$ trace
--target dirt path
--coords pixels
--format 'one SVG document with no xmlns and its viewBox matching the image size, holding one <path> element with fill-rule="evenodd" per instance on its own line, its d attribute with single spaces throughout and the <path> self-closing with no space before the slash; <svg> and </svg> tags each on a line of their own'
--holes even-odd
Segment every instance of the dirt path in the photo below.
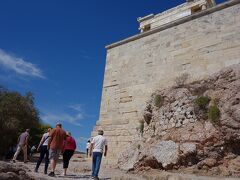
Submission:
<svg viewBox="0 0 240 180">
<path fill-rule="evenodd" d="M 38 173 L 35 173 L 34 170 L 36 163 L 34 162 L 29 162 L 25 164 L 21 162 L 17 162 L 14 164 L 22 166 L 26 166 L 26 168 L 30 170 L 28 174 L 34 177 L 38 180 L 43 180 L 47 179 L 51 180 L 55 179 L 63 180 L 82 179 L 82 180 L 91 179 L 91 159 L 87 159 L 83 158 L 79 159 L 80 158 L 73 158 L 70 163 L 69 168 L 67 174 L 67 176 L 63 176 L 62 173 L 63 172 L 62 168 L 62 164 L 61 162 L 57 164 L 56 170 L 55 172 L 56 176 L 54 177 L 48 177 L 50 176 L 44 174 L 44 164 L 43 162 L 39 168 Z M 102 164 L 101 169 L 99 175 L 100 179 L 102 180 L 119 179 L 117 178 L 124 179 L 137 179 L 141 180 L 143 178 L 141 178 L 136 175 L 126 174 L 125 172 L 118 170 L 120 169 L 107 168 L 103 165 Z"/>
<path fill-rule="evenodd" d="M 239 178 L 212 177 L 200 176 L 188 174 L 175 173 L 171 173 L 163 171 L 154 170 L 143 172 L 139 174 L 131 174 L 118 170 L 120 169 L 108 168 L 103 165 L 101 167 L 99 176 L 101 180 L 111 180 L 109 179 L 118 180 L 239 180 Z M 39 169 L 39 173 L 35 173 L 34 170 L 36 163 L 34 162 L 29 162 L 25 164 L 21 162 L 14 163 L 17 165 L 21 166 L 25 166 L 29 170 L 28 174 L 32 176 L 37 180 L 47 180 L 45 179 L 54 180 L 58 179 L 61 180 L 68 180 L 79 179 L 84 180 L 91 179 L 91 159 L 87 158 L 83 158 L 82 156 L 76 155 L 72 159 L 70 163 L 67 176 L 63 176 L 62 173 L 62 164 L 61 162 L 57 164 L 56 170 L 55 175 L 56 173 L 56 177 L 48 177 L 50 176 L 44 174 L 44 163 L 42 163 Z"/>
</svg>

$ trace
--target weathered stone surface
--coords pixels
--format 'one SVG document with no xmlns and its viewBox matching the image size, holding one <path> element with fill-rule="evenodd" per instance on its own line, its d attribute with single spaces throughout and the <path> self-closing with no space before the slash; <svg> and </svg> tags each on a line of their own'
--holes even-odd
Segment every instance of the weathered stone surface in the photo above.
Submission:
<svg viewBox="0 0 240 180">
<path fill-rule="evenodd" d="M 240 174 L 240 156 L 236 157 L 236 158 L 229 161 L 228 164 L 228 171 L 229 171 L 231 175 L 234 175 L 237 176 L 235 175 L 239 176 Z"/>
<path fill-rule="evenodd" d="M 198 96 L 209 96 L 211 99 L 207 108 L 216 103 L 221 113 L 217 123 L 208 118 L 202 118 L 201 114 L 194 109 L 198 106 L 194 103 L 196 98 L 193 94 L 200 89 L 199 82 L 192 83 L 180 88 L 166 88 L 156 92 L 151 96 L 146 106 L 152 108 L 153 99 L 157 93 L 164 97 L 165 101 L 162 107 L 157 108 L 145 109 L 151 114 L 152 118 L 149 124 L 144 125 L 142 137 L 142 143 L 138 150 L 138 157 L 134 157 L 135 164 L 132 166 L 136 170 L 141 169 L 141 166 L 146 167 L 165 169 L 165 170 L 172 169 L 186 168 L 190 166 L 197 172 L 208 172 L 213 175 L 233 175 L 240 176 L 238 165 L 239 164 L 240 134 L 240 121 L 236 119 L 235 112 L 239 111 L 240 105 L 238 101 L 240 85 L 240 64 L 226 68 L 200 82 L 204 88 Z M 185 114 L 190 114 L 195 115 L 195 120 L 191 122 Z M 177 113 L 179 108 L 186 109 L 184 114 L 178 115 Z M 173 118 L 177 114 L 180 118 Z M 203 112 L 208 114 L 208 111 Z M 184 123 L 187 119 L 189 121 Z"/>
<path fill-rule="evenodd" d="M 160 163 L 161 163 L 164 168 L 166 168 L 175 164 L 178 162 L 179 155 L 178 148 L 179 150 L 179 145 L 176 143 L 172 141 L 162 141 L 151 147 L 150 152 L 153 157 Z"/>
<path fill-rule="evenodd" d="M 16 173 L 12 172 L 8 172 L 6 173 L 2 172 L 1 174 L 0 172 L 0 179 L 3 180 L 14 180 L 12 179 L 16 180 L 20 180 L 20 178 Z"/>
<path fill-rule="evenodd" d="M 126 171 L 133 170 L 134 166 L 138 161 L 139 151 L 138 144 L 134 144 L 132 145 L 125 150 L 120 156 L 118 160 L 118 164 L 119 168 Z"/>
<path fill-rule="evenodd" d="M 180 151 L 184 154 L 182 155 L 187 155 L 191 154 L 196 153 L 197 148 L 195 143 L 184 143 L 180 145 Z"/>
<path fill-rule="evenodd" d="M 20 166 L 4 162 L 0 162 L 0 179 L 3 180 L 33 180 L 34 178 L 28 175 L 26 171 L 28 171 L 30 170 L 25 167 Z"/>
<path fill-rule="evenodd" d="M 208 158 L 204 160 L 199 163 L 198 162 L 198 166 L 197 164 L 198 168 L 204 168 L 204 166 L 207 166 L 209 168 L 213 167 L 217 164 L 217 160 L 212 158 Z"/>
</svg>

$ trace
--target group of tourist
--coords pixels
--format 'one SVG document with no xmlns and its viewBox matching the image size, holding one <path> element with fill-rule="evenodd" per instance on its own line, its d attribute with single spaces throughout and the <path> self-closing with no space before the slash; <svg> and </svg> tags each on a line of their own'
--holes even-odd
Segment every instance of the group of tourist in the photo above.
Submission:
<svg viewBox="0 0 240 180">
<path fill-rule="evenodd" d="M 55 170 L 59 156 L 62 152 L 63 158 L 63 176 L 66 176 L 70 160 L 73 155 L 76 148 L 76 143 L 70 132 L 65 132 L 62 127 L 61 123 L 57 123 L 54 129 L 49 128 L 46 133 L 44 133 L 38 146 L 36 151 L 40 152 L 40 156 L 38 160 L 35 168 L 35 172 L 38 172 L 39 167 L 43 159 L 45 158 L 45 163 L 44 174 L 47 174 L 49 163 L 50 159 L 50 166 L 51 172 L 47 175 L 54 177 L 55 175 Z M 88 141 L 87 150 L 87 156 L 92 157 L 92 179 L 99 179 L 98 175 L 100 168 L 102 157 L 102 155 L 107 156 L 107 140 L 103 135 L 103 131 L 99 130 L 97 136 Z M 19 136 L 18 141 L 18 146 L 13 158 L 12 161 L 15 162 L 20 152 L 23 151 L 24 159 L 24 163 L 28 162 L 27 161 L 27 149 L 30 129 L 26 129 L 26 131 Z"/>
</svg>

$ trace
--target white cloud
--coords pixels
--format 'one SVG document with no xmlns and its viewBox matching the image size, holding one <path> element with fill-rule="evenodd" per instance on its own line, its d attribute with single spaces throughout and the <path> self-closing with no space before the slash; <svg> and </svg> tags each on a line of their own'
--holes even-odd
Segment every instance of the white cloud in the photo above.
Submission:
<svg viewBox="0 0 240 180">
<path fill-rule="evenodd" d="M 83 109 L 81 104 L 73 104 L 68 107 L 78 112 L 83 112 Z"/>
<path fill-rule="evenodd" d="M 29 62 L 28 62 L 21 58 L 16 57 L 5 52 L 4 50 L 0 49 L 0 65 L 10 70 L 12 70 L 16 72 L 18 74 L 26 76 L 36 77 L 41 78 L 45 78 L 41 70 L 35 65 Z"/>
<path fill-rule="evenodd" d="M 41 117 L 43 121 L 44 121 L 48 123 L 67 122 L 74 125 L 82 127 L 81 123 L 78 122 L 82 120 L 85 118 L 85 112 L 83 110 L 82 105 L 78 104 L 72 104 L 74 105 L 70 105 L 68 108 L 72 109 L 76 112 L 74 114 L 66 113 L 43 113 L 45 114 Z"/>
<path fill-rule="evenodd" d="M 52 123 L 56 124 L 58 122 L 67 122 L 74 125 L 82 127 L 80 126 L 82 126 L 78 121 L 82 119 L 82 116 L 78 115 L 80 114 L 74 115 L 66 114 L 62 113 L 64 114 L 55 114 L 47 113 L 41 117 L 43 121 L 47 122 L 48 123 Z"/>
</svg>

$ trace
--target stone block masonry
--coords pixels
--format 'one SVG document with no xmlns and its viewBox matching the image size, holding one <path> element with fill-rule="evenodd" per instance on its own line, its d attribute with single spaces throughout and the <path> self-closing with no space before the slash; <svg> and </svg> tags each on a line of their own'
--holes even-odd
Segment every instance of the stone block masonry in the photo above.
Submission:
<svg viewBox="0 0 240 180">
<path fill-rule="evenodd" d="M 104 130 L 109 143 L 109 155 L 105 160 L 106 163 L 112 165 L 116 164 L 119 155 L 129 143 L 133 141 L 138 134 L 139 122 L 142 118 L 142 110 L 150 96 L 155 90 L 174 85 L 175 79 L 184 73 L 190 74 L 190 81 L 198 80 L 214 73 L 227 66 L 240 63 L 240 0 L 232 0 L 188 17 L 183 18 L 147 32 L 129 38 L 111 45 L 107 46 L 107 56 L 99 121 L 91 134 L 95 136 L 98 129 Z"/>
</svg>

